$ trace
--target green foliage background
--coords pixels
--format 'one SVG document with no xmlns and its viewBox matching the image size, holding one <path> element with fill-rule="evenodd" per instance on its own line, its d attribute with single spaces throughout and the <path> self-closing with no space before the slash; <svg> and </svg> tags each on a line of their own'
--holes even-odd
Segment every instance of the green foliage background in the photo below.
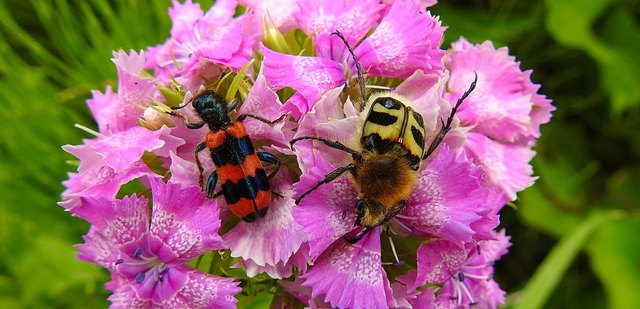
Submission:
<svg viewBox="0 0 640 309">
<path fill-rule="evenodd" d="M 535 172 L 540 178 L 536 185 L 521 193 L 518 202 L 502 211 L 502 220 L 514 244 L 509 255 L 497 264 L 496 279 L 508 293 L 508 307 L 537 308 L 639 308 L 640 304 L 640 164 L 640 2 L 636 0 L 550 0 L 542 1 L 490 0 L 486 1 L 443 1 L 432 9 L 448 27 L 444 47 L 461 35 L 476 43 L 491 39 L 496 46 L 508 46 L 511 54 L 521 61 L 522 68 L 534 70 L 533 79 L 558 108 L 551 123 L 543 127 L 543 137 L 536 146 Z M 107 273 L 98 267 L 77 261 L 72 245 L 80 242 L 89 225 L 72 217 L 56 204 L 67 172 L 76 169 L 65 161 L 73 158 L 59 149 L 62 144 L 77 144 L 89 135 L 73 127 L 74 123 L 96 127 L 84 103 L 93 88 L 103 91 L 106 85 L 117 85 L 115 66 L 110 60 L 113 49 L 138 50 L 164 41 L 169 34 L 168 1 L 25 1 L 10 0 L 0 2 L 0 282 L 0 307 L 5 308 L 80 308 L 108 306 L 103 283 L 109 280 Z M 266 307 L 271 299 L 262 295 L 252 307 Z M 210 2 L 201 4 L 206 10 Z"/>
</svg>

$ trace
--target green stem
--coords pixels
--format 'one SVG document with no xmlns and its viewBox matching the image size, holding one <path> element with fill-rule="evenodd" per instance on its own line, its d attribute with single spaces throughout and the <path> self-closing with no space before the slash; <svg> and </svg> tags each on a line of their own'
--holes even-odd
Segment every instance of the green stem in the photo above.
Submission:
<svg viewBox="0 0 640 309">
<path fill-rule="evenodd" d="M 537 270 L 523 291 L 521 297 L 517 302 L 516 309 L 530 309 L 541 308 L 546 302 L 581 249 L 592 232 L 604 222 L 613 219 L 619 219 L 625 215 L 619 211 L 612 211 L 604 213 L 599 213 L 591 216 L 585 220 L 572 231 L 565 235 L 552 250 Z"/>
</svg>

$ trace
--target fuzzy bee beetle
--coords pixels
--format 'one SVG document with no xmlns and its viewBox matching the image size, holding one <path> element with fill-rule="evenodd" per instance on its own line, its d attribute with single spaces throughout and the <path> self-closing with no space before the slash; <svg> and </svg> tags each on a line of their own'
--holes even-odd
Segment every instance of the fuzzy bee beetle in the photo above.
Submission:
<svg viewBox="0 0 640 309">
<path fill-rule="evenodd" d="M 366 102 L 365 109 L 366 117 L 362 126 L 362 133 L 360 140 L 362 151 L 357 151 L 339 142 L 320 137 L 308 136 L 299 137 L 290 141 L 291 147 L 297 142 L 303 140 L 316 140 L 328 146 L 348 153 L 352 156 L 353 162 L 334 170 L 295 200 L 297 205 L 306 196 L 322 185 L 333 181 L 347 171 L 351 173 L 358 189 L 358 199 L 355 206 L 357 218 L 355 224 L 364 228 L 355 237 L 343 237 L 348 242 L 355 243 L 367 234 L 370 230 L 387 222 L 402 211 L 417 182 L 421 161 L 427 159 L 436 149 L 450 129 L 455 113 L 464 100 L 475 89 L 477 77 L 468 89 L 454 105 L 446 122 L 441 120 L 442 127 L 425 152 L 425 138 L 426 134 L 422 116 L 407 104 L 405 99 L 391 92 L 385 92 L 373 95 L 367 99 L 365 95 L 364 75 L 362 69 L 355 56 L 352 49 L 342 35 L 338 31 L 334 33 L 344 42 L 356 65 L 362 102 Z"/>
<path fill-rule="evenodd" d="M 255 152 L 253 145 L 242 123 L 247 117 L 253 118 L 267 124 L 272 125 L 284 119 L 285 115 L 273 121 L 251 114 L 243 114 L 236 117 L 234 122 L 228 115 L 238 107 L 238 101 L 234 99 L 229 105 L 225 99 L 211 90 L 206 90 L 194 97 L 191 101 L 193 107 L 201 119 L 201 122 L 191 122 L 183 115 L 175 111 L 187 105 L 173 108 L 172 115 L 182 118 L 186 127 L 197 130 L 206 124 L 209 129 L 205 141 L 197 145 L 195 149 L 195 157 L 199 172 L 199 183 L 204 189 L 208 197 L 215 198 L 222 195 L 233 213 L 238 217 L 248 222 L 254 222 L 258 217 L 262 217 L 266 214 L 271 198 L 269 179 L 277 173 L 280 167 L 280 160 L 272 154 L 265 152 Z M 198 154 L 205 149 L 209 149 L 215 168 L 208 178 L 205 187 L 203 183 L 203 173 L 204 169 L 199 158 Z M 261 161 L 275 165 L 275 169 L 267 175 Z M 218 180 L 221 184 L 221 191 L 213 194 Z"/>
</svg>

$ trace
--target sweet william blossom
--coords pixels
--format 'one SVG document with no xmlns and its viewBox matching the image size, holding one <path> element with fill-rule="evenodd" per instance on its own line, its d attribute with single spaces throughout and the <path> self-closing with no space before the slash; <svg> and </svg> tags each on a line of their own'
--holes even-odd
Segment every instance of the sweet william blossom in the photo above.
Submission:
<svg viewBox="0 0 640 309">
<path fill-rule="evenodd" d="M 198 187 L 184 187 L 174 184 L 166 184 L 161 180 L 150 178 L 149 182 L 152 195 L 152 209 L 149 215 L 148 200 L 144 197 L 131 196 L 120 200 L 110 200 L 102 198 L 82 198 L 86 201 L 81 207 L 74 208 L 71 213 L 93 224 L 90 233 L 84 237 L 85 243 L 78 245 L 80 259 L 101 265 L 112 272 L 112 281 L 106 285 L 114 294 L 109 297 L 114 308 L 145 308 L 154 307 L 177 308 L 233 308 L 236 301 L 234 295 L 240 291 L 233 279 L 216 277 L 199 271 L 185 265 L 190 260 L 208 251 L 224 248 L 218 230 L 220 226 L 216 202 L 206 202 L 203 194 Z"/>
<path fill-rule="evenodd" d="M 495 187 L 503 192 L 505 202 L 515 200 L 517 192 L 533 184 L 536 178 L 532 176 L 533 172 L 529 162 L 536 153 L 531 149 L 540 134 L 540 125 L 549 121 L 554 108 L 546 97 L 537 93 L 540 87 L 531 81 L 531 70 L 522 71 L 514 57 L 509 55 L 507 48 L 495 48 L 491 42 L 487 41 L 481 44 L 473 44 L 463 38 L 453 43 L 445 62 L 451 75 L 448 85 L 450 92 L 446 95 L 449 100 L 453 100 L 461 95 L 476 74 L 478 80 L 476 89 L 471 93 L 458 112 L 462 126 L 469 128 L 467 150 L 477 163 L 484 168 L 488 178 Z"/>
<path fill-rule="evenodd" d="M 394 306 L 395 302 L 389 281 L 383 268 L 380 237 L 383 226 L 374 228 L 356 244 L 350 244 L 342 238 L 346 235 L 352 237 L 362 229 L 355 225 L 355 207 L 357 199 L 357 185 L 346 175 L 320 187 L 305 197 L 293 211 L 295 218 L 309 236 L 310 255 L 315 264 L 303 277 L 305 286 L 311 287 L 313 299 L 324 293 L 324 300 L 337 307 L 375 307 Z M 402 212 L 390 222 L 391 232 L 398 235 L 407 236 L 445 239 L 461 247 L 474 240 L 474 234 L 487 234 L 497 224 L 476 224 L 484 218 L 482 212 L 493 191 L 487 187 L 480 168 L 474 165 L 465 155 L 455 152 L 445 143 L 426 161 L 418 172 L 418 183 Z M 304 171 L 295 188 L 298 195 L 310 188 L 339 166 L 350 160 L 349 154 L 329 151 L 323 144 L 302 141 L 296 144 L 299 161 Z M 353 113 L 345 106 L 342 117 L 337 117 L 340 110 L 335 104 L 342 89 L 338 88 L 328 92 L 300 122 L 300 130 L 296 136 L 312 135 L 320 136 L 333 128 L 343 127 L 350 123 L 354 128 L 362 127 L 363 118 L 357 115 L 346 116 Z M 397 89 L 400 95 L 406 93 L 411 99 L 412 108 L 424 112 L 428 137 L 435 136 L 439 111 L 439 100 L 444 90 L 444 81 L 441 75 L 424 75 L 419 71 L 405 82 L 409 85 L 421 85 L 417 88 L 400 85 Z M 349 130 L 333 130 L 328 138 L 341 141 L 354 148 L 360 147 L 352 141 L 359 137 Z"/>
<path fill-rule="evenodd" d="M 439 20 L 428 13 L 422 12 L 415 3 L 404 1 L 395 1 L 384 15 L 380 13 L 385 7 L 376 1 L 357 1 L 336 3 L 329 1 L 299 1 L 302 10 L 295 16 L 301 29 L 309 35 L 314 35 L 318 57 L 287 55 L 275 52 L 263 46 L 265 76 L 272 87 L 277 90 L 287 87 L 294 88 L 298 92 L 282 107 L 291 112 L 293 117 L 297 118 L 310 110 L 324 92 L 343 84 L 352 76 L 356 75 L 355 64 L 341 40 L 330 33 L 339 30 L 352 45 L 364 38 L 363 42 L 353 48 L 361 65 L 373 76 L 407 78 L 417 70 L 428 72 L 440 72 L 444 66 L 442 60 L 445 52 L 438 47 L 444 31 Z M 377 25 L 372 33 L 365 38 L 366 33 L 374 26 L 374 21 Z"/>
<path fill-rule="evenodd" d="M 506 252 L 510 242 L 504 232 L 495 232 L 502 206 L 535 180 L 530 164 L 540 125 L 549 121 L 553 107 L 530 79 L 532 71 L 523 71 L 505 48 L 496 48 L 489 42 L 475 45 L 461 38 L 446 51 L 440 44 L 446 28 L 427 9 L 435 0 L 287 1 L 219 0 L 208 9 L 190 1 L 174 1 L 168 13 L 173 25 L 166 42 L 141 52 L 114 52 L 118 81 L 117 87 L 95 92 L 87 103 L 99 127 L 92 138 L 64 149 L 78 159 L 78 170 L 69 174 L 60 206 L 91 224 L 83 244 L 78 245 L 80 259 L 103 266 L 112 274 L 107 286 L 113 307 L 233 308 L 237 297 L 274 290 L 282 291 L 272 305 L 299 301 L 312 308 L 453 308 L 464 307 L 495 308 L 504 301 L 504 293 L 492 278 L 494 263 Z M 290 148 L 291 139 L 303 136 L 325 137 L 361 151 L 360 131 L 367 114 L 366 97 L 380 90 L 356 91 L 356 61 L 362 65 L 367 86 L 391 85 L 388 90 L 423 117 L 427 149 L 451 114 L 452 108 L 478 75 L 475 91 L 461 105 L 442 144 L 416 170 L 417 183 L 401 213 L 352 244 L 344 240 L 363 231 L 355 222 L 359 185 L 347 174 L 319 187 L 295 206 L 294 200 L 337 168 L 353 161 L 350 155 L 317 142 L 303 141 Z M 196 163 L 195 147 L 205 140 L 209 128 L 188 129 L 182 120 L 201 121 L 190 103 L 194 95 L 211 88 L 223 97 L 240 99 L 237 111 L 228 114 L 231 120 L 246 112 L 268 120 L 283 119 L 271 126 L 248 116 L 243 123 L 256 151 L 267 151 L 283 161 L 280 170 L 268 179 L 273 195 L 266 215 L 251 223 L 234 218 L 224 198 L 206 198 L 198 182 L 201 172 Z M 206 178 L 216 169 L 207 150 L 197 154 Z M 352 56 L 334 31 L 340 31 L 355 52 Z M 181 117 L 169 116 L 170 106 L 180 106 Z M 189 266 L 210 259 L 210 265 Z M 137 194 L 118 199 L 133 189 Z M 225 278 L 200 271 L 205 268 Z M 276 167 L 266 163 L 267 174 Z"/>
</svg>

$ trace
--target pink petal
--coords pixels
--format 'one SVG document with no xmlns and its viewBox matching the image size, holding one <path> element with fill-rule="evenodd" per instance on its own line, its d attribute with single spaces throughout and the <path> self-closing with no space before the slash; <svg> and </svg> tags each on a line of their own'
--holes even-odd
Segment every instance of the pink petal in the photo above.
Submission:
<svg viewBox="0 0 640 309">
<path fill-rule="evenodd" d="M 438 48 L 445 28 L 440 25 L 439 19 L 431 16 L 429 12 L 420 12 L 420 7 L 413 3 L 405 1 L 395 1 L 387 14 L 383 18 L 372 34 L 363 41 L 354 51 L 363 68 L 367 68 L 369 74 L 375 76 L 406 78 L 419 69 L 428 73 L 441 71 L 444 67 L 442 60 L 445 52 Z"/>
<path fill-rule="evenodd" d="M 104 165 L 90 168 L 78 173 L 68 173 L 69 179 L 62 183 L 67 188 L 62 194 L 62 200 L 59 204 L 72 213 L 74 208 L 79 206 L 83 203 L 80 198 L 87 196 L 111 199 L 115 198 L 116 194 L 122 185 L 127 183 L 132 180 L 143 176 L 156 177 L 157 175 L 152 172 L 146 165 L 141 162 L 136 162 L 124 170 L 116 171 L 111 167 Z"/>
<path fill-rule="evenodd" d="M 62 146 L 64 150 L 79 158 L 81 162 L 78 170 L 82 172 L 88 169 L 105 164 L 117 171 L 125 169 L 141 159 L 142 155 L 145 151 L 152 151 L 163 146 L 164 142 L 159 139 L 162 131 L 151 131 L 142 127 L 133 127 L 125 131 L 92 140 L 86 140 L 84 145 L 75 146 L 71 145 Z"/>
<path fill-rule="evenodd" d="M 487 201 L 489 189 L 483 187 L 484 183 L 480 169 L 472 164 L 469 159 L 461 155 L 451 154 L 446 146 L 442 145 L 437 152 L 427 163 L 420 173 L 419 182 L 400 216 L 395 219 L 413 229 L 413 234 L 424 236 L 432 236 L 439 237 L 460 245 L 471 240 L 474 233 L 470 225 L 482 217 L 474 211 Z"/>
<path fill-rule="evenodd" d="M 474 131 L 484 134 L 493 138 L 513 142 L 518 139 L 539 137 L 539 126 L 549 121 L 554 108 L 550 105 L 551 101 L 537 93 L 539 86 L 530 82 L 531 71 L 523 71 L 519 68 L 520 64 L 513 56 L 509 56 L 507 47 L 496 49 L 491 42 L 487 41 L 478 45 L 474 45 L 462 38 L 452 44 L 451 52 L 446 61 L 447 66 L 451 72 L 449 88 L 452 92 L 448 97 L 451 101 L 458 99 L 468 87 L 474 77 L 474 71 L 478 76 L 477 87 L 460 108 L 459 116 L 465 125 L 474 125 Z"/>
<path fill-rule="evenodd" d="M 230 248 L 232 257 L 240 257 L 244 260 L 250 260 L 259 266 L 269 265 L 274 266 L 279 263 L 286 263 L 293 254 L 299 250 L 302 243 L 306 240 L 306 236 L 301 226 L 294 221 L 292 210 L 295 204 L 292 198 L 293 192 L 291 188 L 292 183 L 289 177 L 283 171 L 270 180 L 273 191 L 284 197 L 273 196 L 266 216 L 251 223 L 241 221 L 230 231 L 224 235 L 225 244 Z"/>
<path fill-rule="evenodd" d="M 312 298 L 325 293 L 325 301 L 330 303 L 334 307 L 344 308 L 349 307 L 374 308 L 387 307 L 389 302 L 392 298 L 392 292 L 381 263 L 380 243 L 379 230 L 377 229 L 367 235 L 357 243 L 352 245 L 343 240 L 339 241 L 320 256 L 315 262 L 314 266 L 301 278 L 305 279 L 304 286 L 312 287 Z"/>
<path fill-rule="evenodd" d="M 242 263 L 248 276 L 253 277 L 264 271 L 269 277 L 276 279 L 289 278 L 294 274 L 294 269 L 296 269 L 302 273 L 306 272 L 307 266 L 311 261 L 308 255 L 309 248 L 304 242 L 299 250 L 289 258 L 287 262 L 279 262 L 274 265 L 267 264 L 263 266 L 257 264 L 252 260 L 243 260 Z"/>
<path fill-rule="evenodd" d="M 284 115 L 281 111 L 282 105 L 275 91 L 268 87 L 262 69 L 257 78 L 247 97 L 238 111 L 238 115 L 245 114 L 251 114 L 259 116 L 272 121 L 279 118 Z M 293 136 L 293 132 L 289 130 L 285 130 L 285 125 L 289 122 L 288 117 L 278 123 L 271 126 L 255 119 L 248 117 L 243 123 L 250 137 L 255 140 L 266 139 L 280 147 L 288 148 L 288 142 Z"/>
<path fill-rule="evenodd" d="M 209 10 L 203 15 L 202 21 L 209 25 L 216 26 L 221 26 L 231 22 L 233 17 L 236 12 L 237 0 L 217 0 Z"/>
<path fill-rule="evenodd" d="M 282 32 L 285 33 L 297 27 L 293 16 L 300 10 L 297 4 L 298 0 L 239 0 L 240 4 L 254 11 L 259 16 L 275 26 Z"/>
<path fill-rule="evenodd" d="M 354 44 L 358 42 L 374 25 L 378 20 L 380 16 L 380 11 L 384 6 L 379 4 L 379 1 L 368 0 L 364 1 L 317 1 L 303 0 L 297 2 L 301 10 L 294 15 L 302 31 L 309 35 L 313 34 L 317 36 L 330 34 L 338 29 L 346 38 L 350 38 L 349 43 Z"/>
<path fill-rule="evenodd" d="M 185 160 L 179 157 L 172 152 L 170 155 L 171 167 L 170 165 L 171 178 L 169 179 L 169 183 L 179 184 L 183 186 L 198 186 L 198 179 L 199 171 L 196 164 L 192 161 Z"/>
<path fill-rule="evenodd" d="M 175 184 L 166 184 L 161 180 L 150 179 L 151 189 L 153 197 L 153 209 L 150 233 L 163 241 L 163 246 L 157 254 L 165 263 L 175 259 L 187 261 L 196 257 L 208 251 L 224 248 L 221 237 L 217 234 L 220 227 L 219 215 L 216 200 L 206 201 L 204 195 L 199 187 L 195 186 L 185 187 Z"/>
<path fill-rule="evenodd" d="M 490 183 L 502 191 L 508 199 L 512 201 L 516 199 L 516 193 L 533 184 L 537 178 L 532 176 L 533 172 L 532 168 L 529 162 L 536 153 L 529 147 L 497 142 L 483 135 L 475 133 L 468 133 L 468 141 L 465 147 L 471 158 L 482 167 Z"/>
<path fill-rule="evenodd" d="M 100 198 L 85 197 L 83 205 L 74 209 L 74 215 L 83 219 L 92 224 L 94 232 L 98 232 L 103 235 L 115 245 L 121 245 L 132 242 L 139 241 L 142 234 L 147 231 L 148 209 L 147 205 L 148 201 L 145 197 L 140 197 L 133 196 L 126 197 L 121 200 L 111 200 Z"/>
<path fill-rule="evenodd" d="M 430 284 L 438 284 L 443 283 L 453 276 L 467 260 L 467 251 L 456 244 L 445 240 L 436 240 L 425 244 L 421 244 L 417 252 L 418 266 L 417 285 Z"/>
<path fill-rule="evenodd" d="M 308 236 L 310 248 L 310 255 L 314 260 L 335 241 L 354 229 L 355 217 L 354 213 L 357 193 L 350 181 L 345 177 L 341 177 L 331 182 L 321 186 L 303 199 L 298 206 L 294 208 L 293 213 L 296 222 L 301 225 Z M 307 170 L 301 177 L 299 182 L 294 186 L 297 196 L 314 185 L 327 174 L 334 170 L 334 166 L 325 161 L 322 157 L 318 156 L 316 166 Z M 343 220 L 342 215 L 346 212 L 347 216 Z"/>
<path fill-rule="evenodd" d="M 294 137 L 310 136 L 321 137 L 340 142 L 348 146 L 355 148 L 359 148 L 359 137 L 358 132 L 362 119 L 357 115 L 350 102 L 345 103 L 344 107 L 334 103 L 339 101 L 339 96 L 342 92 L 341 87 L 327 91 L 309 113 L 306 113 L 299 122 L 299 126 Z M 337 164 L 343 163 L 350 159 L 350 155 L 342 151 L 327 147 L 319 142 L 302 141 L 295 144 L 295 149 L 300 167 L 303 172 L 308 168 L 315 165 L 314 161 L 318 151 L 314 147 L 320 147 L 322 156 L 326 159 Z"/>
<path fill-rule="evenodd" d="M 223 278 L 211 275 L 184 266 L 169 270 L 173 274 L 165 281 L 145 280 L 150 286 L 144 287 L 134 281 L 117 289 L 109 298 L 114 308 L 148 308 L 152 307 L 165 308 L 234 308 L 237 300 L 234 296 L 241 290 L 231 278 Z M 171 277 L 175 277 L 179 280 L 171 283 Z"/>
<path fill-rule="evenodd" d="M 263 67 L 264 71 L 264 75 L 274 90 L 279 90 L 285 87 L 290 87 L 299 92 L 310 104 L 314 104 L 320 97 L 323 93 L 344 83 L 344 75 L 343 70 L 339 64 L 332 60 L 323 58 L 288 55 L 272 51 L 263 46 L 262 51 L 264 55 Z M 306 109 L 303 113 L 307 113 Z"/>
<path fill-rule="evenodd" d="M 446 121 L 446 117 L 441 116 L 442 107 L 446 106 L 449 114 L 451 106 L 443 97 L 446 87 L 446 83 L 447 79 L 445 75 L 437 73 L 427 74 L 420 70 L 418 70 L 400 84 L 393 92 L 399 94 L 408 100 L 412 108 L 422 115 L 426 132 L 432 132 L 431 136 L 437 134 L 436 127 L 440 125 L 440 119 Z M 429 138 L 426 142 L 430 142 Z"/>
<path fill-rule="evenodd" d="M 173 7 L 169 9 L 169 15 L 172 21 L 171 37 L 173 37 L 184 31 L 188 31 L 192 29 L 194 25 L 203 15 L 203 13 L 198 3 L 193 4 L 191 0 L 187 0 L 182 4 L 176 0 L 173 0 Z"/>
</svg>

